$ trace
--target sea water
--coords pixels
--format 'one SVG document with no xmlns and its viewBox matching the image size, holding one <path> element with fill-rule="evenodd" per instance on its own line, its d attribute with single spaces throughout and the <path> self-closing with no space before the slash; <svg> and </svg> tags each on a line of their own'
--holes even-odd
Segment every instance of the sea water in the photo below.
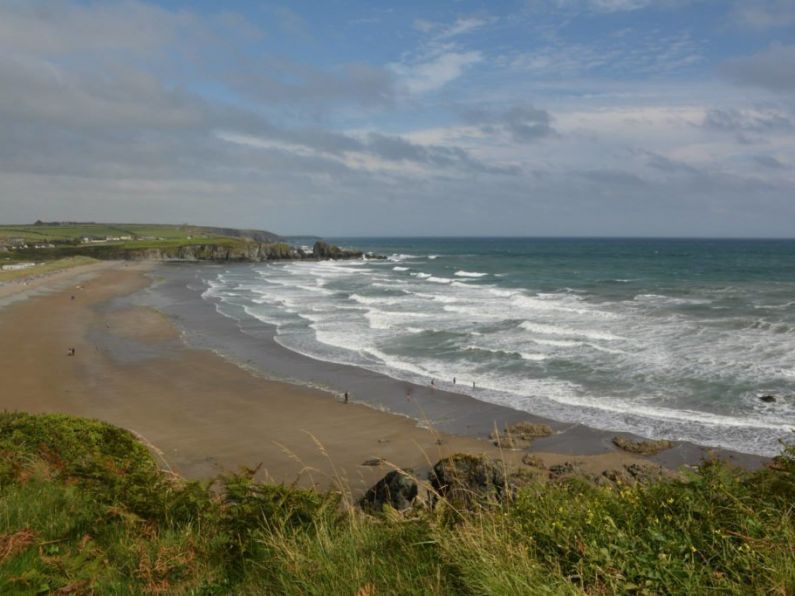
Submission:
<svg viewBox="0 0 795 596">
<path fill-rule="evenodd" d="M 602 239 L 357 239 L 333 239 L 338 244 L 388 256 L 385 260 L 290 262 L 233 267 L 206 275 L 206 297 L 215 299 L 222 315 L 252 317 L 276 327 L 278 344 L 317 359 L 359 366 L 403 380 L 442 387 L 557 420 L 768 455 L 780 452 L 779 440 L 795 438 L 795 241 Z M 760 396 L 774 395 L 774 402 L 761 401 Z"/>
</svg>

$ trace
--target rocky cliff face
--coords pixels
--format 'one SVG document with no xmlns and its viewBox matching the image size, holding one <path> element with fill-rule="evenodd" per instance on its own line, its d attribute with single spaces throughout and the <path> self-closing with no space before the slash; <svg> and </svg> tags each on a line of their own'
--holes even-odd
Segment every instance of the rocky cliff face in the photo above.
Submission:
<svg viewBox="0 0 795 596">
<path fill-rule="evenodd" d="M 332 259 L 349 259 L 362 258 L 363 253 L 356 251 L 349 251 L 320 241 L 315 244 L 312 252 L 308 253 L 300 249 L 281 242 L 271 243 L 250 242 L 232 245 L 214 244 L 195 244 L 171 247 L 126 250 L 120 257 L 135 260 L 191 261 L 221 261 L 258 262 L 275 260 Z"/>
</svg>

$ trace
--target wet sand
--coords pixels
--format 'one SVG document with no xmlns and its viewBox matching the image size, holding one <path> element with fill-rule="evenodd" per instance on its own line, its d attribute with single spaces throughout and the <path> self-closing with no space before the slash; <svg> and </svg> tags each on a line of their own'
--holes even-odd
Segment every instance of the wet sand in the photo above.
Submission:
<svg viewBox="0 0 795 596">
<path fill-rule="evenodd" d="M 285 350 L 270 340 L 271 345 L 288 355 L 267 349 L 261 338 L 241 333 L 236 327 L 237 345 L 245 347 L 247 338 L 258 343 L 254 349 L 267 361 L 262 365 L 244 359 L 236 364 L 196 339 L 214 333 L 205 327 L 190 328 L 193 315 L 205 325 L 235 324 L 213 312 L 201 312 L 200 304 L 164 291 L 169 285 L 163 280 L 151 288 L 152 280 L 162 278 L 164 269 L 190 276 L 190 266 L 168 268 L 147 263 L 103 263 L 88 270 L 58 272 L 57 277 L 37 285 L 35 291 L 6 289 L 6 305 L 0 305 L 0 408 L 30 412 L 59 412 L 94 417 L 136 432 L 160 453 L 166 466 L 185 477 L 203 480 L 244 466 L 259 467 L 258 478 L 324 488 L 341 483 L 357 496 L 394 465 L 419 470 L 453 452 L 485 453 L 519 467 L 523 452 L 499 450 L 488 441 L 483 430 L 499 420 L 488 420 L 488 409 L 478 409 L 476 404 L 457 403 L 462 414 L 456 420 L 479 420 L 469 433 L 453 433 L 424 428 L 408 416 L 378 410 L 381 389 L 356 380 L 369 379 L 368 371 L 338 371 L 345 383 L 357 388 L 351 395 L 359 403 L 343 403 L 338 393 L 266 378 L 278 370 L 278 358 L 302 358 Z M 604 446 L 604 435 L 587 439 L 588 429 L 580 430 L 579 447 L 591 445 L 590 449 L 549 449 L 541 442 L 569 444 L 559 438 L 566 433 L 540 441 L 536 449 L 547 466 L 571 460 L 591 474 L 642 459 Z M 427 397 L 419 388 L 407 403 L 415 413 L 429 409 L 429 414 L 418 417 L 450 427 L 438 413 L 444 399 L 461 399 L 463 396 L 433 392 Z M 323 363 L 306 359 L 320 377 Z M 390 463 L 364 466 L 366 460 L 380 458 Z M 404 386 L 391 379 L 405 402 Z M 217 338 L 233 341 L 219 329 Z"/>
</svg>

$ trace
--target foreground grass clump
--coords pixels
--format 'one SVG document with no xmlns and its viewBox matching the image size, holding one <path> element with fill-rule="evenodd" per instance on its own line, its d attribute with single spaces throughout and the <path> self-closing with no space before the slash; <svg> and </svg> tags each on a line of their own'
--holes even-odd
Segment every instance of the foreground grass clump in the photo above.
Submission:
<svg viewBox="0 0 795 596">
<path fill-rule="evenodd" d="M 187 483 L 161 472 L 155 460 L 132 434 L 100 422 L 58 415 L 0 414 L 0 594 L 58 591 L 110 593 L 175 593 L 372 594 L 413 593 L 463 594 L 668 593 L 795 593 L 795 458 L 789 449 L 768 468 L 754 473 L 732 470 L 719 463 L 707 463 L 687 477 L 630 486 L 598 487 L 578 477 L 557 483 L 532 483 L 517 491 L 501 491 L 501 501 L 472 502 L 467 512 L 444 500 L 401 514 L 389 509 L 382 515 L 370 516 L 344 505 L 339 496 L 253 482 L 253 470 L 220 478 L 212 484 Z"/>
</svg>

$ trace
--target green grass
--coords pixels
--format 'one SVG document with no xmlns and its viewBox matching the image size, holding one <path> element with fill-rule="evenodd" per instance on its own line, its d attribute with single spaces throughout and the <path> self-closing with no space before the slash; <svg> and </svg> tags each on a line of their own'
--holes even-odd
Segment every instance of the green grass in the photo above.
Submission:
<svg viewBox="0 0 795 596">
<path fill-rule="evenodd" d="M 748 473 L 710 462 L 684 478 L 668 478 L 634 486 L 598 487 L 579 477 L 556 483 L 530 483 L 506 501 L 487 503 L 473 511 L 458 511 L 444 501 L 403 515 L 390 510 L 376 517 L 345 506 L 337 495 L 255 483 L 250 470 L 218 479 L 213 485 L 188 483 L 162 473 L 152 456 L 130 433 L 100 422 L 57 415 L 36 416 L 0 413 L 0 593 L 37 593 L 67 588 L 80 592 L 114 593 L 423 594 L 658 594 L 663 593 L 786 594 L 795 592 L 795 457 L 789 448 L 766 469 Z"/>
<path fill-rule="evenodd" d="M 208 235 L 200 226 L 182 225 L 130 224 L 80 223 L 72 224 L 15 225 L 0 226 L 0 239 L 7 238 L 23 238 L 32 242 L 53 242 L 78 241 L 84 237 L 95 237 L 104 238 L 108 236 L 115 237 L 131 235 L 135 238 L 147 237 L 160 238 L 168 240 L 185 240 L 189 236 Z"/>
<path fill-rule="evenodd" d="M 125 259 L 132 253 L 149 249 L 174 250 L 186 246 L 208 245 L 235 248 L 243 248 L 249 241 L 244 239 L 221 236 L 204 236 L 187 239 L 140 240 L 115 242 L 104 244 L 90 244 L 76 245 L 66 244 L 48 248 L 37 249 L 33 248 L 16 250 L 5 253 L 6 257 L 18 260 L 33 260 L 42 261 L 81 256 L 97 259 Z"/>
<path fill-rule="evenodd" d="M 97 261 L 92 258 L 84 256 L 75 256 L 73 257 L 67 257 L 52 261 L 36 265 L 26 269 L 11 271 L 0 271 L 0 282 L 6 282 L 41 274 L 54 272 L 78 266 L 90 264 Z M 5 262 L 0 258 L 0 265 Z"/>
</svg>

